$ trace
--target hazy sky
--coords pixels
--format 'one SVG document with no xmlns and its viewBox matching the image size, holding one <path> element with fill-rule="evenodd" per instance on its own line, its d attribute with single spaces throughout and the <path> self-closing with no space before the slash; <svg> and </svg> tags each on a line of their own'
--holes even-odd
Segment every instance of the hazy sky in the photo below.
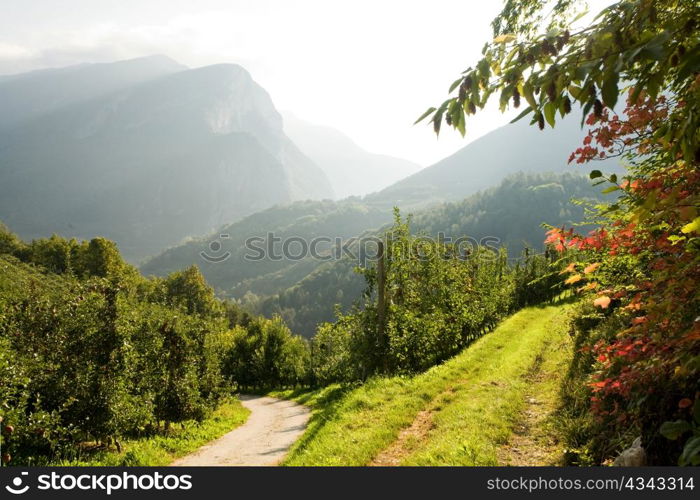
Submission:
<svg viewBox="0 0 700 500">
<path fill-rule="evenodd" d="M 349 1 L 307 0 L 0 0 L 0 74 L 86 62 L 101 62 L 161 53 L 192 67 L 229 61 L 243 65 L 270 94 L 279 110 L 288 110 L 309 121 L 336 127 L 370 151 L 403 157 L 427 166 L 507 121 L 512 114 L 503 116 L 495 108 L 468 122 L 467 138 L 448 130 L 437 139 L 425 125 L 412 126 L 413 121 L 429 106 L 442 102 L 449 85 L 461 71 L 477 60 L 484 43 L 491 38 L 490 21 L 498 12 L 502 3 L 494 0 L 402 0 L 355 0 Z"/>
</svg>

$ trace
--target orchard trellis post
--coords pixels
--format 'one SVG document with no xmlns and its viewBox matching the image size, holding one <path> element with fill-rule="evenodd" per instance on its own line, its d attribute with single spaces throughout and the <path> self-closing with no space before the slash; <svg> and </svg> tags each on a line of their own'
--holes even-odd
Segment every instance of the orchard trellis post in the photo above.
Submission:
<svg viewBox="0 0 700 500">
<path fill-rule="evenodd" d="M 378 324 L 377 329 L 378 337 L 383 349 L 388 349 L 388 342 L 386 338 L 385 323 L 386 325 L 386 275 L 385 252 L 384 241 L 378 241 L 377 279 L 378 295 L 377 314 L 377 320 Z M 385 355 L 385 370 L 388 370 L 387 361 L 388 361 Z"/>
</svg>

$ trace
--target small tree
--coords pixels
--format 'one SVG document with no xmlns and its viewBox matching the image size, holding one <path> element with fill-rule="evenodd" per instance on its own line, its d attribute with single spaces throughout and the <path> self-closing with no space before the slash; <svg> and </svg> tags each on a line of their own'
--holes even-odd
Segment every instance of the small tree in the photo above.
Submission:
<svg viewBox="0 0 700 500">
<path fill-rule="evenodd" d="M 204 416 L 204 408 L 201 402 L 198 387 L 196 366 L 193 362 L 192 355 L 192 342 L 185 329 L 178 323 L 182 321 L 176 317 L 163 323 L 160 328 L 160 333 L 163 339 L 162 389 L 156 395 L 154 413 L 157 419 L 165 421 L 166 430 L 170 428 L 170 423 L 180 422 L 190 419 L 201 420 Z"/>
<path fill-rule="evenodd" d="M 168 302 L 172 305 L 184 308 L 188 314 L 210 315 L 221 310 L 213 290 L 208 284 L 196 265 L 192 265 L 184 271 L 176 272 L 168 276 L 164 283 Z"/>
</svg>

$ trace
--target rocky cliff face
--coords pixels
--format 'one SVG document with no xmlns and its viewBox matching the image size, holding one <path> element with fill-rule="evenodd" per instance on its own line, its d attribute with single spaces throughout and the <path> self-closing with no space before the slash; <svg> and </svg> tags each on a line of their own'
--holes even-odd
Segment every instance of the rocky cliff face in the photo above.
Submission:
<svg viewBox="0 0 700 500">
<path fill-rule="evenodd" d="M 136 261 L 194 234 L 201 234 L 275 204 L 301 199 L 319 199 L 333 196 L 330 185 L 323 172 L 284 135 L 281 118 L 266 91 L 256 84 L 247 71 L 238 65 L 217 65 L 189 70 L 170 71 L 123 87 L 103 95 L 88 94 L 85 100 L 70 100 L 66 105 L 35 110 L 0 133 L 0 218 L 24 238 L 47 236 L 54 232 L 86 239 L 99 234 L 116 240 L 126 257 Z M 13 80 L 0 82 L 0 103 L 6 86 Z"/>
</svg>

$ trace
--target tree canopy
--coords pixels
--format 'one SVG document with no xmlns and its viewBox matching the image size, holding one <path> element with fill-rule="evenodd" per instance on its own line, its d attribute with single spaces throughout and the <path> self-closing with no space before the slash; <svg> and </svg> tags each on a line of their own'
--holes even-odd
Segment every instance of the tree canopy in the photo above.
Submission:
<svg viewBox="0 0 700 500">
<path fill-rule="evenodd" d="M 600 12 L 589 26 L 577 26 L 583 13 L 582 2 L 574 0 L 508 0 L 499 16 L 492 22 L 494 39 L 483 47 L 483 58 L 450 85 L 451 97 L 435 108 L 429 108 L 419 120 L 430 117 L 436 132 L 440 131 L 443 122 L 465 134 L 468 117 L 484 107 L 492 96 L 497 96 L 502 111 L 510 105 L 519 109 L 523 98 L 526 106 L 518 118 L 530 116 L 532 124 L 555 126 L 558 114 L 562 117 L 571 112 L 575 102 L 582 106 L 584 119 L 591 110 L 600 115 L 604 107 L 615 109 L 622 88 L 632 87 L 632 101 L 644 92 L 654 99 L 664 92 L 685 104 L 673 110 L 666 123 L 654 133 L 674 143 L 671 154 L 681 153 L 686 160 L 698 159 L 698 110 L 699 98 L 697 74 L 700 67 L 698 24 L 700 9 L 697 3 L 680 0 L 638 0 L 618 1 Z"/>
</svg>

